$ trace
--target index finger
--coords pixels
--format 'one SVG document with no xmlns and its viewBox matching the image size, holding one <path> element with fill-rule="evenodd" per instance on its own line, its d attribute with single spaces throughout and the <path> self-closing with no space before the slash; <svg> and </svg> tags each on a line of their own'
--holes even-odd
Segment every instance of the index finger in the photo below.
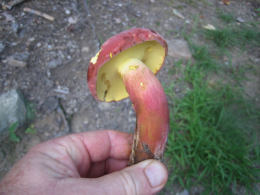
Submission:
<svg viewBox="0 0 260 195">
<path fill-rule="evenodd" d="M 110 130 L 106 130 L 102 131 L 97 131 L 77 134 L 71 135 L 73 140 L 74 139 L 74 135 L 76 140 L 81 140 L 84 145 L 85 149 L 88 153 L 90 157 L 92 162 L 98 162 L 111 158 L 122 160 L 127 160 L 129 157 L 131 151 L 131 147 L 132 137 L 130 134 L 122 132 Z"/>
<path fill-rule="evenodd" d="M 67 164 L 68 167 L 71 166 L 71 162 L 75 165 L 80 172 L 86 172 L 90 167 L 92 163 L 104 161 L 110 158 L 120 160 L 128 160 L 131 150 L 131 146 L 132 138 L 131 134 L 126 133 L 112 130 L 101 130 L 99 131 L 93 131 L 69 135 L 51 140 L 43 143 L 35 147 L 33 151 L 38 151 L 42 152 L 46 154 L 53 159 L 55 159 L 64 164 Z"/>
</svg>

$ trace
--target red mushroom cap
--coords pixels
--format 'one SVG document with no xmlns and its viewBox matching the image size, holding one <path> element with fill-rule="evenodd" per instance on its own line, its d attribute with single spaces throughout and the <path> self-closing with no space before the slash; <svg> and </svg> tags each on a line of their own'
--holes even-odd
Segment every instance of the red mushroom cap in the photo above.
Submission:
<svg viewBox="0 0 260 195">
<path fill-rule="evenodd" d="M 105 97 L 107 92 L 103 91 L 104 95 L 98 95 L 97 89 L 98 87 L 98 78 L 103 77 L 103 75 L 99 77 L 98 76 L 100 69 L 113 58 L 117 56 L 122 52 L 137 45 L 145 42 L 152 41 L 159 43 L 163 50 L 162 60 L 159 61 L 161 62 L 155 66 L 157 67 L 152 68 L 148 66 L 155 75 L 161 68 L 164 63 L 165 57 L 167 53 L 167 44 L 165 40 L 158 34 L 152 30 L 148 29 L 140 28 L 134 28 L 129 30 L 122 32 L 112 37 L 105 42 L 102 46 L 100 50 L 96 55 L 96 56 L 91 59 L 90 64 L 88 68 L 87 79 L 88 85 L 92 95 L 98 100 L 107 101 L 117 101 L 129 97 L 126 93 L 122 97 L 116 98 L 111 98 L 107 100 Z M 110 88 L 110 82 L 107 79 L 105 84 Z"/>
</svg>

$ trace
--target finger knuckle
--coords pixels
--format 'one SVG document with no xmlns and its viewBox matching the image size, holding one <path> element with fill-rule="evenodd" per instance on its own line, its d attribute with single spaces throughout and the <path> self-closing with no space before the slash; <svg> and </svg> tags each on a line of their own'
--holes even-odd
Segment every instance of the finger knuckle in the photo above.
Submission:
<svg viewBox="0 0 260 195">
<path fill-rule="evenodd" d="M 134 177 L 133 176 L 133 175 L 127 172 L 124 172 L 120 173 L 120 175 L 122 183 L 123 190 L 125 195 L 135 195 L 139 194 L 138 189 L 138 187 Z"/>
</svg>

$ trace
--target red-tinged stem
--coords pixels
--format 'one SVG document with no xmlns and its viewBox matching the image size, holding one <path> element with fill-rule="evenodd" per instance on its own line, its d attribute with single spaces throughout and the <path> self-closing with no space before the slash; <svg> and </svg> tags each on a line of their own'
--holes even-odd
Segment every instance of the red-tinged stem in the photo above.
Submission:
<svg viewBox="0 0 260 195">
<path fill-rule="evenodd" d="M 136 128 L 134 136 L 134 140 L 133 144 L 132 153 L 130 157 L 130 163 L 133 164 L 141 161 L 147 159 L 161 159 L 162 157 L 166 142 L 169 128 L 169 115 L 167 99 L 163 89 L 159 81 L 146 65 L 137 59 L 131 59 L 126 62 L 119 68 L 119 72 L 121 75 L 127 91 L 133 104 L 137 117 Z"/>
</svg>

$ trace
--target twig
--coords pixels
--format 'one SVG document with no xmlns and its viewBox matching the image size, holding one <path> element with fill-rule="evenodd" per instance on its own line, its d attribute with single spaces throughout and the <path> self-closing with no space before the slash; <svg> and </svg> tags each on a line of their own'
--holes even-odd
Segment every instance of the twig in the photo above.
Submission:
<svg viewBox="0 0 260 195">
<path fill-rule="evenodd" d="M 3 3 L 2 4 L 3 9 L 7 9 L 6 8 L 10 10 L 15 6 L 27 0 L 14 0 L 12 1 L 11 1 L 8 3 L 7 4 Z"/>
<path fill-rule="evenodd" d="M 27 7 L 23 9 L 24 11 L 29 13 L 34 14 L 38 16 L 40 16 L 48 20 L 53 21 L 54 21 L 54 17 L 42 12 L 40 12 L 40 11 L 29 8 L 28 9 Z"/>
</svg>

